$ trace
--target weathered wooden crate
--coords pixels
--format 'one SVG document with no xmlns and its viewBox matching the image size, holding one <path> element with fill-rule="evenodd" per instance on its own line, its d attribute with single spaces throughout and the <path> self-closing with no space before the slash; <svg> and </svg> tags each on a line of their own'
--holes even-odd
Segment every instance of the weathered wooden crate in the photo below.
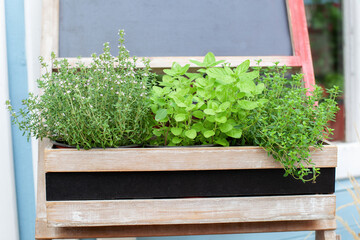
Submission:
<svg viewBox="0 0 360 240">
<path fill-rule="evenodd" d="M 154 225 L 165 225 L 267 222 L 288 221 L 335 220 L 335 200 L 334 189 L 335 169 L 337 162 L 337 148 L 333 146 L 325 146 L 322 151 L 312 149 L 312 158 L 317 167 L 321 168 L 322 173 L 316 183 L 303 183 L 289 178 L 283 178 L 281 165 L 277 163 L 260 147 L 220 147 L 160 148 L 98 149 L 86 150 L 46 148 L 44 154 L 44 170 L 46 177 L 46 210 L 48 227 L 76 227 Z"/>
</svg>

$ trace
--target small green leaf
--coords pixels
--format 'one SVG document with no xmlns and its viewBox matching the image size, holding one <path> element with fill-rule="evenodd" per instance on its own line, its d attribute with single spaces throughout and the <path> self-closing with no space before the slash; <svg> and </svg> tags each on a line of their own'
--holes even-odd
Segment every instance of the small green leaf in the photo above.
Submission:
<svg viewBox="0 0 360 240">
<path fill-rule="evenodd" d="M 175 119 L 177 122 L 181 122 L 185 120 L 186 120 L 187 116 L 186 118 L 186 114 L 177 114 L 176 116 L 175 114 Z"/>
<path fill-rule="evenodd" d="M 202 111 L 196 110 L 198 111 L 194 111 L 192 114 L 193 116 L 197 118 L 202 119 L 205 115 Z"/>
<path fill-rule="evenodd" d="M 188 73 L 184 74 L 189 78 L 190 81 L 194 80 L 194 79 L 202 77 L 202 75 L 198 73 Z"/>
<path fill-rule="evenodd" d="M 199 101 L 196 105 L 196 108 L 199 109 L 205 104 L 203 101 Z"/>
<path fill-rule="evenodd" d="M 219 128 L 220 128 L 221 132 L 225 133 L 231 131 L 233 129 L 233 125 L 232 125 L 229 123 L 223 123 L 225 124 L 221 124 Z"/>
<path fill-rule="evenodd" d="M 178 71 L 182 69 L 180 68 L 182 68 L 180 64 L 176 62 L 173 62 L 172 67 L 171 69 L 175 71 Z"/>
<path fill-rule="evenodd" d="M 231 105 L 231 103 L 229 102 L 225 102 L 221 104 L 216 111 L 217 112 L 223 112 L 227 110 Z"/>
<path fill-rule="evenodd" d="M 233 138 L 240 138 L 242 135 L 242 130 L 240 129 L 233 128 L 232 130 L 226 133 L 227 135 Z"/>
<path fill-rule="evenodd" d="M 227 101 L 226 100 L 225 87 L 221 85 L 217 87 L 215 91 L 216 98 L 221 102 Z"/>
<path fill-rule="evenodd" d="M 155 95 L 159 96 L 163 95 L 163 89 L 159 87 L 155 86 L 153 86 L 152 90 L 153 94 L 157 94 Z"/>
<path fill-rule="evenodd" d="M 240 110 L 236 113 L 238 113 L 238 118 L 241 120 L 246 118 L 247 116 L 247 112 L 243 110 Z"/>
<path fill-rule="evenodd" d="M 226 66 L 223 68 L 227 74 L 232 75 L 234 72 L 230 69 L 232 68 Z"/>
<path fill-rule="evenodd" d="M 173 78 L 172 77 L 168 75 L 164 75 L 162 78 L 163 82 L 165 82 L 169 83 L 173 82 Z"/>
<path fill-rule="evenodd" d="M 252 81 L 258 77 L 259 77 L 259 71 L 251 71 L 253 72 L 244 73 L 239 76 L 241 80 L 245 80 Z"/>
<path fill-rule="evenodd" d="M 207 115 L 206 120 L 210 122 L 215 122 L 215 116 L 211 115 L 209 116 L 208 117 Z"/>
<path fill-rule="evenodd" d="M 226 61 L 224 60 L 219 60 L 221 61 L 217 61 L 211 64 L 208 64 L 207 67 L 213 67 L 221 63 L 224 63 Z"/>
<path fill-rule="evenodd" d="M 213 110 L 216 111 L 219 107 L 219 103 L 216 101 L 211 100 L 209 101 L 208 102 L 208 108 Z"/>
<path fill-rule="evenodd" d="M 167 115 L 167 109 L 160 109 L 158 110 L 157 111 L 155 116 L 155 120 L 157 121 L 160 121 L 165 119 Z"/>
<path fill-rule="evenodd" d="M 234 83 L 236 80 L 233 76 L 229 76 L 227 75 L 225 76 L 221 76 L 223 77 L 216 78 L 216 82 L 221 84 L 226 85 Z"/>
<path fill-rule="evenodd" d="M 154 135 L 160 137 L 162 135 L 162 131 L 159 129 L 154 129 L 153 132 Z"/>
<path fill-rule="evenodd" d="M 173 99 L 177 106 L 182 107 L 187 107 L 187 105 L 183 102 L 186 100 L 182 99 L 179 99 L 177 96 L 173 95 L 169 95 L 169 97 L 171 97 Z"/>
<path fill-rule="evenodd" d="M 213 64 L 216 60 L 215 61 L 215 57 L 213 53 L 212 52 L 208 52 L 205 56 L 204 59 L 204 63 L 207 65 Z"/>
<path fill-rule="evenodd" d="M 194 123 L 196 124 L 192 125 L 192 129 L 194 129 L 198 132 L 202 131 L 203 129 L 204 128 L 202 123 L 198 122 L 199 123 Z"/>
<path fill-rule="evenodd" d="M 229 146 L 229 142 L 224 138 L 219 138 L 221 139 L 218 139 L 214 142 L 221 145 L 225 147 Z"/>
<path fill-rule="evenodd" d="M 236 85 L 240 91 L 246 93 L 250 93 L 254 91 L 255 91 L 256 87 L 255 83 L 251 80 L 240 80 Z"/>
<path fill-rule="evenodd" d="M 215 132 L 212 130 L 207 130 L 209 131 L 205 131 L 203 134 L 205 138 L 208 138 L 215 135 Z"/>
<path fill-rule="evenodd" d="M 205 98 L 206 94 L 205 90 L 201 89 L 198 89 L 197 92 L 198 96 L 203 97 L 201 98 Z"/>
<path fill-rule="evenodd" d="M 219 123 L 225 123 L 227 120 L 226 116 L 222 116 L 220 117 L 215 117 L 215 121 Z"/>
<path fill-rule="evenodd" d="M 180 128 L 171 128 L 171 132 L 176 136 L 178 136 L 182 133 L 182 129 Z"/>
<path fill-rule="evenodd" d="M 197 78 L 196 81 L 196 83 L 200 84 L 199 85 L 204 87 L 207 86 L 207 82 L 206 79 L 202 78 Z"/>
<path fill-rule="evenodd" d="M 257 94 L 261 94 L 265 88 L 265 87 L 264 83 L 259 83 L 255 88 L 255 89 L 254 93 Z"/>
<path fill-rule="evenodd" d="M 235 71 L 235 74 L 239 76 L 241 73 L 245 73 L 249 68 L 250 64 L 250 62 L 251 61 L 247 60 L 245 61 L 238 66 Z"/>
<path fill-rule="evenodd" d="M 237 99 L 239 99 L 243 98 L 246 94 L 244 92 L 240 92 L 239 94 L 238 92 Z"/>
<path fill-rule="evenodd" d="M 184 75 L 186 73 L 190 66 L 190 64 L 186 64 L 184 67 L 180 68 L 178 72 L 180 76 L 181 75 Z"/>
<path fill-rule="evenodd" d="M 185 110 L 189 112 L 196 108 L 196 105 L 193 104 L 187 107 L 186 108 Z"/>
<path fill-rule="evenodd" d="M 205 109 L 204 112 L 205 114 L 210 115 L 215 115 L 215 111 L 212 109 Z"/>
<path fill-rule="evenodd" d="M 195 139 L 195 138 L 197 134 L 196 130 L 195 129 L 191 129 L 186 131 L 185 132 L 185 136 L 191 139 Z"/>
<path fill-rule="evenodd" d="M 258 108 L 258 103 L 256 102 L 251 101 L 247 100 L 239 100 L 238 103 L 240 107 L 241 108 L 245 110 L 251 110 L 256 108 L 257 106 Z"/>
<path fill-rule="evenodd" d="M 206 73 L 209 77 L 217 79 L 222 78 L 226 75 L 225 74 L 223 70 L 224 69 L 218 68 L 209 68 L 211 69 L 207 69 L 206 72 Z"/>
<path fill-rule="evenodd" d="M 166 69 L 162 70 L 165 71 L 163 72 L 171 76 L 175 76 L 176 74 L 176 72 L 170 69 Z"/>
<path fill-rule="evenodd" d="M 193 60 L 189 60 L 190 62 L 195 64 L 196 65 L 200 67 L 204 67 L 205 66 L 204 63 L 198 62 L 200 61 Z"/>
<path fill-rule="evenodd" d="M 172 140 L 172 143 L 177 144 L 181 142 L 183 140 L 177 137 L 173 137 L 175 138 L 172 138 L 171 142 Z"/>
</svg>

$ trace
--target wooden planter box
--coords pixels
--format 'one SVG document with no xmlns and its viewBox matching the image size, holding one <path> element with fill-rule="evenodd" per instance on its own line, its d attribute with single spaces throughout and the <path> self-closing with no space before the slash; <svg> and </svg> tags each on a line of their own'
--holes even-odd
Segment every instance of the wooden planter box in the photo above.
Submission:
<svg viewBox="0 0 360 240">
<path fill-rule="evenodd" d="M 44 170 L 46 178 L 46 218 L 49 227 L 82 227 L 148 225 L 169 225 L 256 222 L 335 220 L 335 197 L 334 192 L 335 170 L 337 162 L 337 147 L 325 145 L 322 151 L 312 151 L 312 158 L 317 167 L 321 167 L 321 174 L 316 183 L 304 183 L 294 180 L 290 177 L 284 178 L 282 168 L 260 147 L 222 147 L 160 148 L 98 149 L 86 150 L 46 148 L 44 154 Z"/>
</svg>

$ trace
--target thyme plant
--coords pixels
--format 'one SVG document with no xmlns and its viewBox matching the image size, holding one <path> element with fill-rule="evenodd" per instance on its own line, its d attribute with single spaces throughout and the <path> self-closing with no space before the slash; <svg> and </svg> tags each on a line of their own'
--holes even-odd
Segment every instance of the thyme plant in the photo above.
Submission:
<svg viewBox="0 0 360 240">
<path fill-rule="evenodd" d="M 329 97 L 324 99 L 323 89 L 315 85 L 313 92 L 309 93 L 303 86 L 303 74 L 296 74 L 289 76 L 287 66 L 281 67 L 276 65 L 267 69 L 257 68 L 263 72 L 257 80 L 259 84 L 264 84 L 266 89 L 258 96 L 267 99 L 268 101 L 263 108 L 256 109 L 249 117 L 254 124 L 244 131 L 243 140 L 249 144 L 257 145 L 262 147 L 278 161 L 285 169 L 285 176 L 290 175 L 305 182 L 308 181 L 314 181 L 320 172 L 318 168 L 312 167 L 311 154 L 310 147 L 317 149 L 321 149 L 323 145 L 322 140 L 327 139 L 332 133 L 333 129 L 328 127 L 328 122 L 334 120 L 335 114 L 338 110 L 336 99 L 339 93 L 338 87 L 328 89 Z"/>
<path fill-rule="evenodd" d="M 38 87 L 42 90 L 43 94 L 39 96 L 30 94 L 28 99 L 22 101 L 24 107 L 17 113 L 7 101 L 8 108 L 11 112 L 14 122 L 28 137 L 33 136 L 41 139 L 46 137 L 52 140 L 64 142 L 70 145 L 87 149 L 95 147 L 115 147 L 133 144 L 140 144 L 146 139 L 150 137 L 152 116 L 151 116 L 148 96 L 153 77 L 150 69 L 148 60 L 142 59 L 145 67 L 140 69 L 136 67 L 137 57 L 131 57 L 124 45 L 124 31 L 119 31 L 118 57 L 111 57 L 109 43 L 104 44 L 103 53 L 97 56 L 93 54 L 90 66 L 84 66 L 80 58 L 75 68 L 65 59 L 58 61 L 52 53 L 52 67 L 58 71 L 46 72 L 38 81 Z M 48 67 L 41 57 L 40 59 L 43 69 Z"/>
</svg>

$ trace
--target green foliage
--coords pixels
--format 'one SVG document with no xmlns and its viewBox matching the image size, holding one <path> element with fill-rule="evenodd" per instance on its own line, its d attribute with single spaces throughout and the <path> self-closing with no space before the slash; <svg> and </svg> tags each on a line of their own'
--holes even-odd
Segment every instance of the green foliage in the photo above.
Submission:
<svg viewBox="0 0 360 240">
<path fill-rule="evenodd" d="M 151 98 L 152 102 L 151 107 L 157 122 L 157 127 L 153 131 L 157 138 L 153 140 L 153 144 L 167 145 L 172 146 L 176 145 L 213 144 L 219 144 L 225 146 L 229 146 L 234 139 L 240 139 L 244 128 L 251 124 L 246 117 L 254 110 L 263 105 L 266 101 L 257 96 L 262 93 L 264 86 L 263 84 L 256 85 L 254 81 L 259 75 L 258 71 L 248 71 L 250 62 L 248 60 L 244 62 L 235 69 L 230 68 L 226 63 L 220 68 L 215 66 L 225 61 L 216 61 L 214 55 L 210 52 L 205 57 L 203 62 L 190 61 L 201 68 L 195 73 L 188 73 L 189 64 L 182 67 L 177 62 L 173 63 L 172 68 L 164 70 L 165 73 L 159 85 L 152 88 Z"/>
<path fill-rule="evenodd" d="M 12 114 L 14 123 L 30 137 L 42 138 L 46 137 L 56 141 L 60 141 L 87 149 L 95 147 L 114 147 L 132 144 L 140 144 L 151 135 L 152 116 L 150 111 L 148 94 L 151 87 L 152 80 L 154 76 L 150 73 L 149 62 L 143 59 L 145 67 L 141 69 L 136 68 L 137 58 L 131 58 L 124 45 L 124 31 L 119 31 L 119 53 L 117 57 L 111 57 L 109 43 L 104 43 L 104 52 L 98 56 L 94 54 L 90 66 L 86 66 L 79 60 L 76 67 L 70 66 L 67 60 L 56 60 L 53 53 L 52 58 L 52 65 L 59 70 L 51 73 L 47 72 L 38 80 L 38 84 L 43 93 L 40 97 L 30 93 L 29 99 L 23 100 L 24 107 L 16 114 L 9 102 L 7 102 L 8 108 Z M 43 68 L 48 68 L 41 57 L 40 60 Z"/>
<path fill-rule="evenodd" d="M 275 160 L 281 163 L 285 170 L 285 176 L 290 175 L 297 179 L 304 181 L 314 181 L 319 174 L 319 168 L 310 169 L 307 167 L 313 165 L 311 161 L 309 147 L 321 148 L 322 144 L 321 140 L 328 138 L 332 131 L 327 125 L 330 120 L 334 120 L 335 114 L 338 109 L 335 100 L 339 92 L 338 86 L 328 90 L 330 98 L 324 99 L 322 89 L 316 85 L 311 95 L 303 86 L 303 74 L 297 74 L 287 77 L 287 67 L 278 67 L 277 65 L 268 69 L 263 69 L 263 73 L 258 81 L 258 85 L 264 84 L 265 88 L 262 94 L 257 96 L 268 100 L 264 107 L 258 109 L 249 116 L 254 124 L 243 132 L 243 136 L 246 142 L 263 147 L 267 152 L 273 156 Z"/>
</svg>

